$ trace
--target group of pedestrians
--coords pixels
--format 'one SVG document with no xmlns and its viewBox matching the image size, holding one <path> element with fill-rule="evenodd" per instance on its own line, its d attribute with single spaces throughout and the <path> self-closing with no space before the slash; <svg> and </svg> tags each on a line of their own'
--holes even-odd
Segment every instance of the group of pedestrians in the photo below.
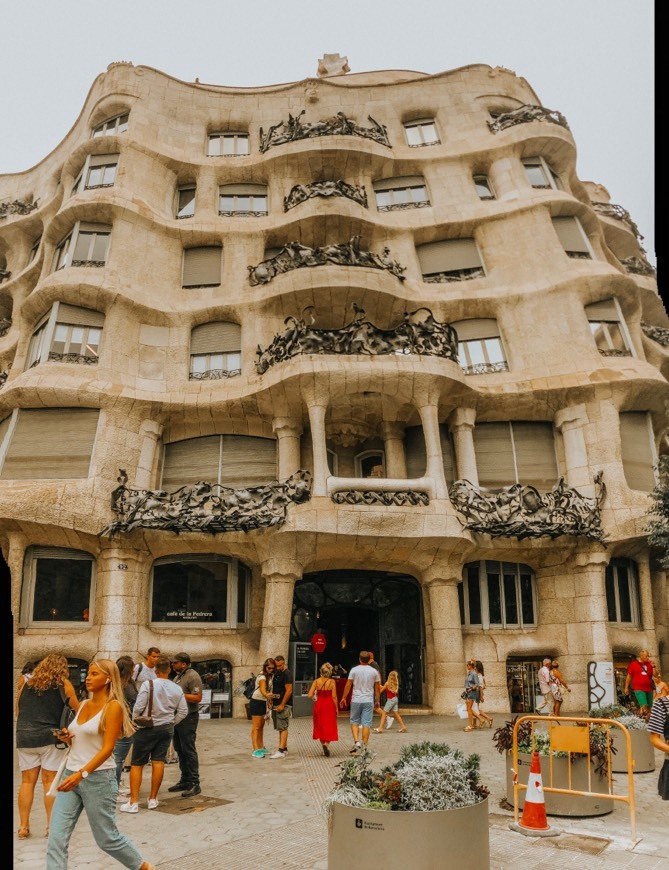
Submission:
<svg viewBox="0 0 669 870">
<path fill-rule="evenodd" d="M 279 655 L 266 659 L 262 666 L 261 671 L 256 677 L 253 693 L 250 698 L 249 709 L 252 724 L 251 729 L 252 757 L 262 759 L 269 755 L 273 759 L 286 758 L 288 753 L 288 731 L 292 715 L 293 676 L 283 655 Z M 278 749 L 272 754 L 264 745 L 264 726 L 271 718 L 274 728 L 279 734 Z"/>
<path fill-rule="evenodd" d="M 543 659 L 542 666 L 538 674 L 540 692 L 543 698 L 542 703 L 537 706 L 537 712 L 542 715 L 559 716 L 565 692 L 571 692 L 571 688 L 565 682 L 559 670 L 559 662 L 547 657 Z"/>
</svg>

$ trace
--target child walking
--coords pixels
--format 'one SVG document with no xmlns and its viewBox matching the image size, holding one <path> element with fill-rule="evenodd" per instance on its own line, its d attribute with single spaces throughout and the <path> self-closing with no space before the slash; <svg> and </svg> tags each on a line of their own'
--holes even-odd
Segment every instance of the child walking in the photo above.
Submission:
<svg viewBox="0 0 669 870">
<path fill-rule="evenodd" d="M 382 733 L 387 716 L 388 722 L 386 730 L 390 728 L 395 718 L 400 726 L 400 733 L 405 733 L 407 730 L 399 713 L 398 704 L 399 681 L 398 672 L 393 670 L 388 675 L 386 683 L 380 687 L 380 693 L 386 691 L 386 702 L 382 711 L 379 727 L 375 729 L 375 733 Z"/>
</svg>

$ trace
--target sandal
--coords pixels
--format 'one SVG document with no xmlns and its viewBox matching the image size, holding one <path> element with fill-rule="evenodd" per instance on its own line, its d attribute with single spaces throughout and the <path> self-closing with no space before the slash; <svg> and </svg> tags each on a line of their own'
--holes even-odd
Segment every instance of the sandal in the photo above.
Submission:
<svg viewBox="0 0 669 870">
<path fill-rule="evenodd" d="M 30 830 L 28 826 L 24 827 L 20 827 L 18 830 L 18 839 L 23 840 L 27 839 L 30 835 Z"/>
<path fill-rule="evenodd" d="M 406 733 L 408 729 L 404 728 L 403 729 L 399 729 L 399 733 Z"/>
<path fill-rule="evenodd" d="M 476 730 L 475 726 L 470 726 L 468 725 L 463 729 L 465 732 L 469 732 L 475 730 Z"/>
<path fill-rule="evenodd" d="M 382 729 L 378 728 L 374 729 L 373 728 L 374 733 L 382 733 Z"/>
</svg>

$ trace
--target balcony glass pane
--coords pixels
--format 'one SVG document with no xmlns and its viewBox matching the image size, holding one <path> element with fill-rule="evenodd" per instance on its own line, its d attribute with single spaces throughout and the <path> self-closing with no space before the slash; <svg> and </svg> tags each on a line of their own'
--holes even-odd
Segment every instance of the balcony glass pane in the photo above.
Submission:
<svg viewBox="0 0 669 870">
<path fill-rule="evenodd" d="M 504 590 L 505 625 L 517 625 L 519 621 L 518 618 L 518 606 L 516 592 L 516 578 L 515 574 L 505 574 L 503 578 Z"/>
<path fill-rule="evenodd" d="M 497 573 L 487 573 L 488 589 L 489 615 L 490 624 L 497 625 L 502 625 L 502 612 L 500 582 L 500 575 Z"/>
</svg>

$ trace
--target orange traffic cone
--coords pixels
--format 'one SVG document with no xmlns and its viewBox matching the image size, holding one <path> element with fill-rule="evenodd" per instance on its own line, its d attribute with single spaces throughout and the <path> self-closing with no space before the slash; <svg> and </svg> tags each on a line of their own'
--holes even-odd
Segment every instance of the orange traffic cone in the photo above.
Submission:
<svg viewBox="0 0 669 870">
<path fill-rule="evenodd" d="M 532 757 L 521 821 L 510 825 L 511 829 L 529 836 L 556 836 L 558 832 L 550 828 L 547 821 L 540 763 L 538 751 L 534 751 Z"/>
</svg>

